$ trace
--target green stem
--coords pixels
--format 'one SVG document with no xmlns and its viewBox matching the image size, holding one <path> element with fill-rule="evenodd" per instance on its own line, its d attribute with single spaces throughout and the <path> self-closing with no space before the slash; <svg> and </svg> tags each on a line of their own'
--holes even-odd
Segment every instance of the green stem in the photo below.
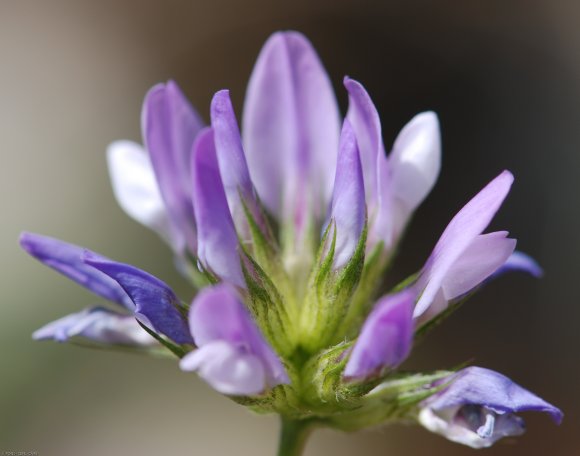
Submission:
<svg viewBox="0 0 580 456">
<path fill-rule="evenodd" d="M 293 420 L 281 417 L 281 426 L 279 446 L 277 456 L 300 456 L 304 449 L 307 440 L 309 436 L 314 429 L 314 422 L 311 420 Z"/>
</svg>

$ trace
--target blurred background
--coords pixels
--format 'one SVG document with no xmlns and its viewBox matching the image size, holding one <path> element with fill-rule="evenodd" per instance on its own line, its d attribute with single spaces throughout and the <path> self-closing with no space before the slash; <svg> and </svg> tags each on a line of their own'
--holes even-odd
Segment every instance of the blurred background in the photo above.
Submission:
<svg viewBox="0 0 580 456">
<path fill-rule="evenodd" d="M 189 292 L 183 280 L 174 272 L 169 252 L 154 235 L 122 214 L 112 195 L 105 164 L 105 147 L 116 138 L 140 140 L 139 119 L 142 97 L 151 85 L 173 77 L 207 120 L 210 97 L 218 89 L 230 87 L 237 112 L 241 112 L 245 86 L 260 47 L 272 31 L 291 28 L 302 31 L 313 41 L 334 83 L 343 111 L 347 98 L 340 82 L 345 73 L 363 82 L 375 100 L 382 117 L 385 144 L 390 145 L 399 129 L 416 113 L 431 108 L 439 113 L 443 138 L 443 168 L 437 187 L 415 216 L 393 273 L 397 279 L 419 268 L 448 221 L 469 197 L 506 167 L 517 176 L 512 193 L 491 227 L 510 230 L 522 249 L 537 258 L 547 272 L 540 282 L 521 275 L 509 275 L 488 286 L 417 348 L 409 365 L 423 370 L 453 366 L 467 360 L 500 371 L 563 409 L 567 416 L 559 428 L 545 416 L 527 414 L 528 433 L 516 442 L 500 443 L 485 453 L 491 455 L 579 455 L 580 397 L 578 260 L 580 256 L 580 3 L 563 0 L 539 1 L 323 1 L 193 0 L 5 1 L 0 3 L 0 186 L 1 222 L 0 381 L 0 451 L 38 451 L 42 456 L 95 455 L 228 454 L 273 455 L 276 447 L 277 419 L 255 416 L 211 390 L 194 375 L 181 373 L 174 362 L 31 341 L 30 334 L 44 323 L 98 302 L 92 295 L 29 258 L 16 245 L 20 230 L 30 230 L 62 238 L 136 265 L 165 279 L 186 298 Z M 306 455 L 469 455 L 473 450 L 451 443 L 418 427 L 397 426 L 348 436 L 327 430 L 316 433 L 307 448 Z"/>
</svg>

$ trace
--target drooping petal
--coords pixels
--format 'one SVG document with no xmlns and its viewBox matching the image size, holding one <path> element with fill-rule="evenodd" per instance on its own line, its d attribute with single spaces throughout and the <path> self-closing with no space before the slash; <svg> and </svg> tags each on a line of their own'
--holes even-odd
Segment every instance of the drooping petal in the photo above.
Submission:
<svg viewBox="0 0 580 456">
<path fill-rule="evenodd" d="M 220 175 L 214 143 L 214 136 L 213 129 L 209 128 L 201 133 L 196 140 L 192 157 L 193 198 L 198 235 L 198 258 L 205 269 L 223 280 L 241 287 L 245 287 L 239 253 L 239 242 L 227 202 L 226 196 Z"/>
<path fill-rule="evenodd" d="M 120 206 L 130 217 L 156 232 L 177 251 L 181 251 L 184 246 L 182 237 L 172 229 L 167 213 L 148 154 L 142 146 L 131 141 L 115 141 L 108 146 L 107 153 L 108 165 L 113 191 Z"/>
<path fill-rule="evenodd" d="M 349 122 L 345 120 L 342 132 L 330 215 L 330 220 L 334 221 L 336 232 L 336 244 L 333 265 L 335 269 L 341 268 L 351 259 L 359 243 L 364 228 L 366 215 L 365 190 L 358 148 L 354 132 Z"/>
<path fill-rule="evenodd" d="M 157 341 L 141 328 L 133 316 L 120 314 L 101 307 L 87 308 L 80 312 L 68 315 L 44 326 L 33 333 L 33 340 L 45 340 L 50 339 L 60 342 L 64 342 L 74 337 L 79 337 L 100 343 L 114 345 L 118 344 L 145 347 L 157 345 Z"/>
<path fill-rule="evenodd" d="M 478 235 L 486 228 L 506 197 L 513 181 L 513 175 L 508 171 L 504 171 L 492 181 L 464 206 L 451 221 L 441 236 L 425 266 L 418 281 L 418 287 L 423 290 L 415 309 L 413 316 L 417 317 L 424 313 L 432 302 L 449 270 L 457 260 Z"/>
<path fill-rule="evenodd" d="M 439 124 L 437 116 L 434 112 L 425 112 L 415 116 L 400 132 L 394 143 L 393 149 L 389 157 L 389 162 L 391 174 L 391 187 L 393 196 L 403 203 L 409 214 L 413 212 L 430 192 L 436 181 L 440 171 L 441 153 L 441 144 Z"/>
<path fill-rule="evenodd" d="M 134 308 L 133 302 L 118 283 L 103 273 L 85 264 L 83 260 L 84 248 L 46 236 L 25 232 L 20 235 L 20 245 L 25 251 L 43 263 L 101 297 L 105 299 L 116 303 L 130 310 Z"/>
<path fill-rule="evenodd" d="M 184 235 L 185 241 L 192 253 L 196 250 L 196 241 L 193 211 L 191 200 L 190 157 L 192 146 L 195 138 L 203 127 L 203 123 L 175 82 L 169 81 L 165 84 L 159 84 L 150 89 L 145 98 L 142 114 L 142 128 L 145 145 L 150 154 L 152 163 L 162 196 L 172 221 L 180 232 Z"/>
<path fill-rule="evenodd" d="M 195 371 L 218 392 L 229 395 L 239 395 L 243 396 L 260 394 L 266 387 L 266 379 L 263 364 L 257 356 L 242 352 L 230 343 L 223 341 L 214 341 L 190 353 L 181 360 L 180 365 L 181 369 L 187 371 Z"/>
<path fill-rule="evenodd" d="M 127 264 L 120 263 L 98 257 L 89 252 L 85 252 L 84 260 L 87 265 L 107 275 L 118 283 L 130 297 L 135 305 L 135 317 L 142 323 L 153 330 L 166 336 L 178 344 L 192 344 L 193 340 L 189 332 L 180 302 L 168 285 L 146 272 Z"/>
<path fill-rule="evenodd" d="M 219 368 L 220 378 L 227 377 L 228 379 L 239 378 L 241 383 L 236 388 L 240 390 L 248 388 L 249 381 L 245 375 L 240 377 L 235 373 L 248 363 L 253 364 L 258 360 L 263 371 L 263 380 L 258 392 L 289 381 L 285 370 L 277 355 L 265 340 L 256 325 L 233 289 L 225 283 L 201 291 L 192 304 L 190 312 L 190 328 L 196 344 L 201 348 L 221 343 L 220 353 L 224 354 L 225 366 Z M 212 361 L 203 354 L 199 354 L 190 358 L 186 363 L 190 370 L 201 370 L 206 363 Z M 211 370 L 218 368 L 212 363 Z M 228 365 L 232 372 L 227 374 Z M 223 344 L 228 345 L 227 349 L 223 348 Z M 257 394 L 254 392 L 246 394 Z"/>
<path fill-rule="evenodd" d="M 495 277 L 507 272 L 518 271 L 526 272 L 534 277 L 539 278 L 543 276 L 543 271 L 540 265 L 530 256 L 520 251 L 514 251 L 503 265 L 494 273 L 492 277 Z"/>
<path fill-rule="evenodd" d="M 381 125 L 379 115 L 369 95 L 360 83 L 345 76 L 344 84 L 349 94 L 349 106 L 346 119 L 348 119 L 355 133 L 360 154 L 360 158 L 364 179 L 365 191 L 367 203 L 373 210 L 378 198 L 377 191 L 377 164 L 378 156 L 382 156 L 383 160 L 386 160 L 384 148 L 382 140 Z"/>
<path fill-rule="evenodd" d="M 215 147 L 222 181 L 230 210 L 238 232 L 246 231 L 247 224 L 241 197 L 255 218 L 259 217 L 259 213 L 252 183 L 249 173 L 242 144 L 239 130 L 228 90 L 221 90 L 214 95 L 211 105 L 211 122 L 214 133 Z"/>
<path fill-rule="evenodd" d="M 548 413 L 556 423 L 560 423 L 564 415 L 559 409 L 518 385 L 503 375 L 488 369 L 477 367 L 468 367 L 442 381 L 443 389 L 424 401 L 419 416 L 419 421 L 427 428 L 457 442 L 476 448 L 488 447 L 504 436 L 519 435 L 524 431 L 523 421 L 513 414 L 528 411 L 536 411 Z"/>
<path fill-rule="evenodd" d="M 261 200 L 270 211 L 279 217 L 295 216 L 297 212 L 304 210 L 304 201 L 309 201 L 320 214 L 331 197 L 340 129 L 340 117 L 338 107 L 330 81 L 312 45 L 302 34 L 295 32 L 279 32 L 272 35 L 261 50 L 249 82 L 243 113 L 243 140 L 251 176 Z"/>
<path fill-rule="evenodd" d="M 343 376 L 348 379 L 366 379 L 377 375 L 386 369 L 394 368 L 406 359 L 411 349 L 414 330 L 414 326 L 412 317 L 413 307 L 416 295 L 410 290 L 406 290 L 397 294 L 386 296 L 377 302 L 374 309 L 368 317 L 354 346 L 344 371 Z"/>
</svg>

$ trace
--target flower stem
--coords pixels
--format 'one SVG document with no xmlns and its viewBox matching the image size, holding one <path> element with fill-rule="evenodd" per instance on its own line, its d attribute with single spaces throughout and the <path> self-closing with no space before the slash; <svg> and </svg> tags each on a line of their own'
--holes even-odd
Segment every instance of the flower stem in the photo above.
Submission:
<svg viewBox="0 0 580 456">
<path fill-rule="evenodd" d="M 293 420 L 281 417 L 281 425 L 279 446 L 277 456 L 300 456 L 304 449 L 307 440 L 309 436 L 314 429 L 314 422 L 311 420 Z"/>
</svg>

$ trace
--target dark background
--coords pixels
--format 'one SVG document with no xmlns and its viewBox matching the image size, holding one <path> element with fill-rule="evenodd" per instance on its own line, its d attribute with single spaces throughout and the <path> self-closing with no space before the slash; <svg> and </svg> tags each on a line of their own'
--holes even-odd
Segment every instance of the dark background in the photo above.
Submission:
<svg viewBox="0 0 580 456">
<path fill-rule="evenodd" d="M 345 73 L 363 82 L 376 102 L 382 118 L 385 144 L 390 145 L 399 129 L 416 113 L 431 108 L 440 115 L 443 140 L 443 167 L 437 186 L 417 214 L 406 238 L 394 274 L 399 278 L 419 268 L 447 222 L 470 196 L 506 167 L 517 176 L 513 191 L 493 223 L 493 229 L 508 229 L 519 241 L 518 248 L 535 256 L 547 271 L 541 281 L 518 275 L 507 276 L 485 288 L 416 350 L 409 365 L 422 369 L 449 367 L 467 360 L 502 372 L 563 409 L 566 414 L 562 427 L 554 426 L 546 416 L 527 414 L 528 433 L 516 442 L 499 443 L 487 455 L 579 455 L 579 307 L 578 291 L 580 158 L 580 4 L 572 1 L 317 1 L 106 1 L 0 1 L 0 170 L 2 293 L 0 304 L 0 450 L 38 451 L 42 455 L 274 454 L 278 422 L 272 418 L 254 416 L 213 391 L 193 375 L 181 373 L 174 363 L 30 341 L 31 332 L 46 322 L 97 302 L 91 295 L 32 261 L 16 247 L 17 234 L 24 229 L 64 238 L 158 274 L 188 297 L 188 289 L 172 268 L 170 255 L 155 235 L 128 219 L 116 205 L 108 181 L 104 151 L 110 141 L 121 138 L 139 140 L 139 109 L 146 90 L 155 83 L 173 77 L 207 119 L 209 99 L 217 89 L 230 88 L 238 113 L 252 65 L 264 40 L 275 30 L 292 28 L 302 31 L 314 42 L 333 81 L 343 110 L 347 99 L 340 83 Z M 474 451 L 449 442 L 418 427 L 396 426 L 349 436 L 322 430 L 311 441 L 305 454 L 364 455 L 467 455 Z"/>
</svg>

